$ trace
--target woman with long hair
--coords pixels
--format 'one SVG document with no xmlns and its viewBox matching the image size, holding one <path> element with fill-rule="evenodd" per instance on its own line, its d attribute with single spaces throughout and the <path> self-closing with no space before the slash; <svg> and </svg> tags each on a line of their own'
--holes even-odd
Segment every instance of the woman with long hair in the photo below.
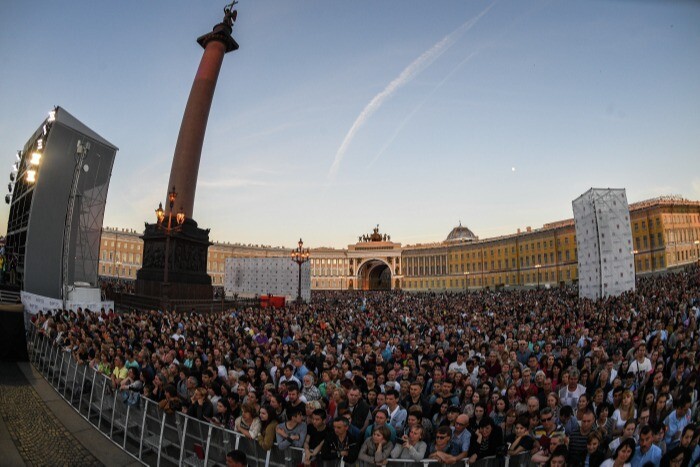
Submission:
<svg viewBox="0 0 700 467">
<path fill-rule="evenodd" d="M 505 419 L 501 427 L 503 431 L 503 437 L 506 442 L 511 442 L 515 439 L 516 435 L 515 426 L 518 418 L 516 410 L 514 408 L 510 408 L 506 413 Z"/>
<path fill-rule="evenodd" d="M 630 462 L 634 454 L 636 448 L 636 444 L 633 438 L 628 438 L 620 443 L 611 459 L 608 459 L 601 464 L 601 467 L 630 467 L 631 463 Z"/>
<path fill-rule="evenodd" d="M 268 405 L 266 405 L 261 408 L 259 413 L 260 427 L 260 433 L 256 438 L 258 443 L 265 451 L 269 451 L 274 444 L 276 437 L 276 430 L 278 423 L 276 412 Z"/>
<path fill-rule="evenodd" d="M 506 400 L 508 401 L 508 405 L 512 408 L 516 408 L 516 406 L 522 402 L 519 394 L 517 386 L 514 384 L 510 384 L 506 391 Z"/>
<path fill-rule="evenodd" d="M 555 426 L 559 424 L 559 413 L 561 406 L 559 395 L 555 392 L 550 392 L 547 396 L 545 402 L 545 406 L 551 409 L 552 411 L 555 422 Z"/>
<path fill-rule="evenodd" d="M 231 423 L 232 414 L 231 413 L 230 406 L 228 402 L 228 398 L 222 398 L 217 401 L 215 409 L 215 413 L 213 417 L 209 420 L 214 424 L 218 426 L 229 427 Z"/>
<path fill-rule="evenodd" d="M 556 362 L 552 365 L 550 377 L 552 381 L 552 386 L 553 390 L 558 390 L 561 386 L 562 380 L 562 366 L 558 361 L 554 361 Z"/>
<path fill-rule="evenodd" d="M 489 415 L 494 422 L 497 426 L 501 426 L 505 422 L 506 414 L 509 408 L 508 402 L 504 397 L 499 397 L 493 405 L 493 408 Z"/>
<path fill-rule="evenodd" d="M 668 394 L 662 393 L 657 396 L 651 411 L 650 416 L 649 422 L 651 423 L 655 422 L 658 423 L 662 423 L 670 412 L 671 411 L 668 405 Z"/>
<path fill-rule="evenodd" d="M 582 393 L 577 402 L 576 407 L 574 407 L 576 417 L 579 424 L 585 411 L 590 405 L 590 400 L 588 394 Z"/>
<path fill-rule="evenodd" d="M 634 402 L 634 396 L 631 390 L 625 390 L 622 395 L 619 407 L 612 414 L 611 418 L 614 422 L 612 435 L 619 435 L 622 431 L 627 421 L 632 420 L 636 418 L 636 410 Z"/>
</svg>

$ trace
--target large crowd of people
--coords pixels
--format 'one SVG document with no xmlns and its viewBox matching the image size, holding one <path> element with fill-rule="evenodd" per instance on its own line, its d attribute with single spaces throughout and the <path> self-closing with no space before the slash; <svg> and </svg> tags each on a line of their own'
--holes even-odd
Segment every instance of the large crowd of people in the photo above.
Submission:
<svg viewBox="0 0 700 467">
<path fill-rule="evenodd" d="M 127 404 L 135 394 L 152 399 L 166 412 L 180 412 L 241 433 L 265 449 L 299 447 L 308 466 L 331 460 L 383 465 L 390 459 L 433 459 L 450 464 L 506 455 L 545 465 L 601 466 L 696 465 L 700 462 L 698 413 L 700 269 L 693 265 L 681 272 L 637 279 L 637 291 L 593 302 L 580 299 L 572 287 L 520 291 L 442 292 L 314 292 L 310 303 L 279 309 L 245 309 L 206 314 L 166 311 L 114 313 L 110 310 L 37 314 L 33 325 L 80 361 L 108 376 Z"/>
</svg>

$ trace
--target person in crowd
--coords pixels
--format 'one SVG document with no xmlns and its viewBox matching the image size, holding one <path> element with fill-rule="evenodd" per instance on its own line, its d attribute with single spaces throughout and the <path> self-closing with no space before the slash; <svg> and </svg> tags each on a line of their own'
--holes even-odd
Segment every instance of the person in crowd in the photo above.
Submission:
<svg viewBox="0 0 700 467">
<path fill-rule="evenodd" d="M 445 464 L 453 464 L 466 457 L 468 451 L 463 452 L 461 447 L 454 443 L 452 439 L 452 431 L 448 426 L 443 426 L 437 429 L 434 443 L 430 447 L 429 458 Z M 461 456 L 460 460 L 457 456 Z"/>
<path fill-rule="evenodd" d="M 634 439 L 634 435 L 636 428 L 636 424 L 635 420 L 628 420 L 626 423 L 620 436 L 612 440 L 609 444 L 608 448 L 610 452 L 614 452 L 621 443 L 626 439 L 630 438 Z"/>
<path fill-rule="evenodd" d="M 261 431 L 261 423 L 254 405 L 245 402 L 241 407 L 241 416 L 238 417 L 235 422 L 235 431 L 243 434 L 246 438 L 256 440 Z"/>
<path fill-rule="evenodd" d="M 685 397 L 681 397 L 681 398 L 674 400 L 673 406 L 674 410 L 668 415 L 664 421 L 664 424 L 667 428 L 665 436 L 665 442 L 668 449 L 672 449 L 677 446 L 680 442 L 681 435 L 683 430 L 690 422 L 691 418 L 690 403 Z"/>
<path fill-rule="evenodd" d="M 307 425 L 304 419 L 305 413 L 301 407 L 291 408 L 287 414 L 288 420 L 277 425 L 276 430 L 276 435 L 277 445 L 280 450 L 285 450 L 290 447 L 303 447 L 307 431 Z"/>
<path fill-rule="evenodd" d="M 629 390 L 625 390 L 622 394 L 622 398 L 620 404 L 610 417 L 614 421 L 612 436 L 620 435 L 626 425 L 626 421 L 631 421 L 637 419 L 637 413 L 634 402 L 634 397 L 633 392 Z"/>
<path fill-rule="evenodd" d="M 314 410 L 310 417 L 311 423 L 308 424 L 307 429 L 307 435 L 304 441 L 304 451 L 303 462 L 305 466 L 309 466 L 313 463 L 316 463 L 328 435 L 328 429 L 326 423 L 326 414 L 325 410 L 319 408 Z"/>
<path fill-rule="evenodd" d="M 558 447 L 562 446 L 567 448 L 567 455 L 568 453 L 568 439 L 565 434 L 555 434 L 550 440 L 550 446 L 548 450 L 541 448 L 534 453 L 531 458 L 531 462 L 538 464 L 543 464 L 547 463 L 550 459 L 553 453 Z"/>
<path fill-rule="evenodd" d="M 659 465 L 662 467 L 683 467 L 685 459 L 685 454 L 683 449 L 679 446 L 678 446 L 668 451 L 664 456 L 663 455 Z"/>
<path fill-rule="evenodd" d="M 389 414 L 389 422 L 394 428 L 397 433 L 403 433 L 403 429 L 407 418 L 407 410 L 399 405 L 399 393 L 396 389 L 391 389 L 386 392 L 386 403 L 384 407 Z"/>
<path fill-rule="evenodd" d="M 515 438 L 510 444 L 507 452 L 509 456 L 517 456 L 521 454 L 531 452 L 535 447 L 535 439 L 530 435 L 528 430 L 529 422 L 529 418 L 526 416 L 519 416 L 515 424 Z M 546 449 L 549 450 L 549 443 L 547 443 Z"/>
<path fill-rule="evenodd" d="M 427 444 L 423 439 L 423 427 L 420 425 L 416 425 L 410 429 L 408 433 L 402 436 L 401 443 L 396 443 L 391 453 L 391 459 L 410 459 L 416 461 L 422 460 L 425 456 L 427 448 Z"/>
<path fill-rule="evenodd" d="M 128 373 L 127 369 L 124 364 L 123 358 L 118 355 L 114 359 L 114 364 L 113 369 L 111 375 L 112 384 L 114 389 L 118 389 L 120 386 L 122 381 L 127 377 Z"/>
<path fill-rule="evenodd" d="M 213 405 L 207 396 L 207 390 L 203 387 L 199 387 L 195 392 L 190 402 L 189 406 L 183 406 L 183 412 L 199 420 L 205 421 L 213 417 L 214 413 Z"/>
<path fill-rule="evenodd" d="M 690 461 L 694 456 L 694 450 L 698 444 L 698 440 L 696 436 L 697 429 L 694 424 L 690 424 L 685 426 L 682 432 L 679 445 L 684 451 L 684 465 L 690 465 Z"/>
<path fill-rule="evenodd" d="M 632 467 L 642 467 L 651 463 L 651 465 L 657 466 L 661 463 L 662 454 L 661 449 L 657 446 L 653 444 L 653 433 L 651 428 L 648 424 L 642 427 L 639 433 L 639 441 L 633 457 L 631 461 Z"/>
<path fill-rule="evenodd" d="M 540 411 L 540 419 L 541 425 L 537 426 L 532 432 L 533 437 L 536 441 L 538 446 L 549 450 L 549 443 L 552 436 L 557 433 L 564 433 L 564 427 L 560 425 L 556 425 L 552 408 L 546 407 Z"/>
<path fill-rule="evenodd" d="M 226 467 L 248 467 L 247 458 L 246 453 L 240 450 L 234 450 L 226 453 Z"/>
<path fill-rule="evenodd" d="M 260 421 L 260 432 L 256 439 L 258 443 L 265 451 L 269 451 L 272 447 L 276 439 L 276 431 L 278 424 L 275 412 L 270 405 L 266 405 L 260 408 L 258 417 Z"/>
<path fill-rule="evenodd" d="M 495 456 L 501 451 L 503 444 L 502 432 L 488 416 L 481 421 L 473 439 L 471 439 L 467 457 L 470 464 L 472 464 L 483 458 Z"/>
<path fill-rule="evenodd" d="M 357 430 L 364 431 L 371 421 L 370 414 L 370 407 L 367 401 L 362 398 L 360 388 L 354 385 L 347 390 L 347 400 L 342 402 L 338 405 L 338 409 L 350 411 L 351 415 L 351 425 Z"/>
<path fill-rule="evenodd" d="M 588 435 L 587 444 L 587 449 L 586 456 L 582 463 L 583 467 L 599 467 L 606 458 L 606 454 L 602 446 L 602 433 L 595 431 Z"/>
<path fill-rule="evenodd" d="M 373 430 L 370 437 L 365 440 L 360 449 L 358 456 L 358 460 L 368 465 L 386 465 L 393 449 L 393 444 L 390 440 L 390 430 L 385 426 L 379 426 Z"/>
<path fill-rule="evenodd" d="M 159 402 L 159 408 L 169 414 L 175 413 L 182 410 L 183 406 L 182 399 L 178 396 L 176 388 L 172 384 L 168 384 L 164 390 L 164 399 Z"/>
<path fill-rule="evenodd" d="M 636 444 L 634 440 L 630 437 L 625 439 L 616 449 L 612 457 L 604 461 L 601 465 L 601 467 L 631 467 L 631 460 L 635 452 Z"/>
<path fill-rule="evenodd" d="M 333 420 L 333 431 L 329 432 L 328 436 L 324 442 L 321 452 L 321 459 L 328 461 L 342 461 L 347 464 L 353 464 L 358 458 L 360 446 L 357 439 L 351 436 L 349 432 L 350 424 L 349 420 L 344 417 L 338 417 Z"/>
<path fill-rule="evenodd" d="M 581 424 L 573 430 L 569 436 L 569 441 L 568 445 L 569 451 L 569 460 L 571 463 L 578 462 L 585 457 L 588 436 L 595 431 L 594 423 L 595 417 L 591 408 L 586 408 L 581 420 Z"/>
<path fill-rule="evenodd" d="M 389 417 L 388 413 L 386 409 L 378 409 L 375 411 L 374 422 L 367 427 L 363 435 L 363 439 L 370 437 L 375 427 L 378 427 L 386 425 L 390 431 L 390 441 L 395 442 L 397 437 L 397 434 L 394 427 L 389 422 Z"/>
<path fill-rule="evenodd" d="M 571 457 L 566 446 L 562 445 L 556 447 L 549 458 L 545 463 L 545 467 L 566 467 L 568 464 L 566 459 Z"/>
</svg>

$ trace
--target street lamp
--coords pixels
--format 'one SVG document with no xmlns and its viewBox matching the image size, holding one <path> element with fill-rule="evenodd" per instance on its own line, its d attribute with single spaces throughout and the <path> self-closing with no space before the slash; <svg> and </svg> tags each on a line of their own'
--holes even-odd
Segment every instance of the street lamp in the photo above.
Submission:
<svg viewBox="0 0 700 467">
<path fill-rule="evenodd" d="M 465 278 L 465 292 L 468 292 L 468 286 L 470 271 L 466 271 L 464 272 Z"/>
<path fill-rule="evenodd" d="M 298 243 L 298 247 L 292 251 L 291 256 L 291 260 L 298 264 L 298 292 L 296 300 L 299 305 L 302 301 L 301 292 L 301 266 L 309 260 L 310 253 L 308 248 L 304 249 L 301 237 Z"/>
<path fill-rule="evenodd" d="M 165 222 L 166 215 L 162 207 L 162 203 L 159 203 L 159 207 L 155 210 L 157 218 L 156 227 L 164 232 L 166 236 L 164 271 L 163 290 L 163 298 L 167 300 L 169 283 L 169 256 L 170 238 L 173 234 L 182 230 L 182 226 L 185 220 L 185 215 L 181 207 L 179 211 L 176 215 L 176 225 L 172 224 L 173 212 L 173 208 L 177 197 L 177 193 L 174 185 L 168 195 L 169 208 L 167 216 L 167 225 Z"/>
<path fill-rule="evenodd" d="M 700 263 L 700 240 L 695 239 L 694 244 L 696 248 L 696 261 L 699 261 Z"/>
<path fill-rule="evenodd" d="M 121 292 L 120 281 L 120 275 L 121 261 L 117 260 L 115 264 L 116 265 L 117 273 L 117 280 L 114 289 L 115 306 L 115 310 L 116 310 L 119 304 L 119 296 Z"/>
<path fill-rule="evenodd" d="M 121 261 L 117 260 L 115 264 L 116 265 L 117 279 L 117 286 L 119 285 L 120 277 L 120 275 Z"/>
<path fill-rule="evenodd" d="M 537 289 L 541 288 L 540 287 L 540 274 L 541 264 L 535 264 L 534 268 L 535 267 L 537 271 Z"/>
</svg>

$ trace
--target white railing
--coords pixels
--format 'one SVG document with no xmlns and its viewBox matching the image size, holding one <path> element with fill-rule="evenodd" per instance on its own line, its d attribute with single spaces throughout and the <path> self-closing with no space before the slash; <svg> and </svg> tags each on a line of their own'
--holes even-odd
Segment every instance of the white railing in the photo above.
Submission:
<svg viewBox="0 0 700 467">
<path fill-rule="evenodd" d="M 148 465 L 206 466 L 213 465 L 226 465 L 225 453 L 238 448 L 246 453 L 249 466 L 296 467 L 302 462 L 303 450 L 299 448 L 280 450 L 275 446 L 267 452 L 256 442 L 239 433 L 195 419 L 182 413 L 167 414 L 159 408 L 158 404 L 144 397 L 140 397 L 131 403 L 125 402 L 121 394 L 114 391 L 109 377 L 84 365 L 77 364 L 71 353 L 54 343 L 31 325 L 28 336 L 29 360 L 60 395 L 82 416 L 105 436 L 134 458 Z M 439 462 L 429 459 L 418 461 L 389 458 L 388 467 L 429 467 L 443 467 Z M 479 467 L 499 467 L 508 466 L 508 458 L 488 458 L 473 464 Z M 320 461 L 318 467 L 329 467 L 340 465 L 340 461 Z M 526 465 L 526 463 L 512 462 L 512 465 Z"/>
</svg>

